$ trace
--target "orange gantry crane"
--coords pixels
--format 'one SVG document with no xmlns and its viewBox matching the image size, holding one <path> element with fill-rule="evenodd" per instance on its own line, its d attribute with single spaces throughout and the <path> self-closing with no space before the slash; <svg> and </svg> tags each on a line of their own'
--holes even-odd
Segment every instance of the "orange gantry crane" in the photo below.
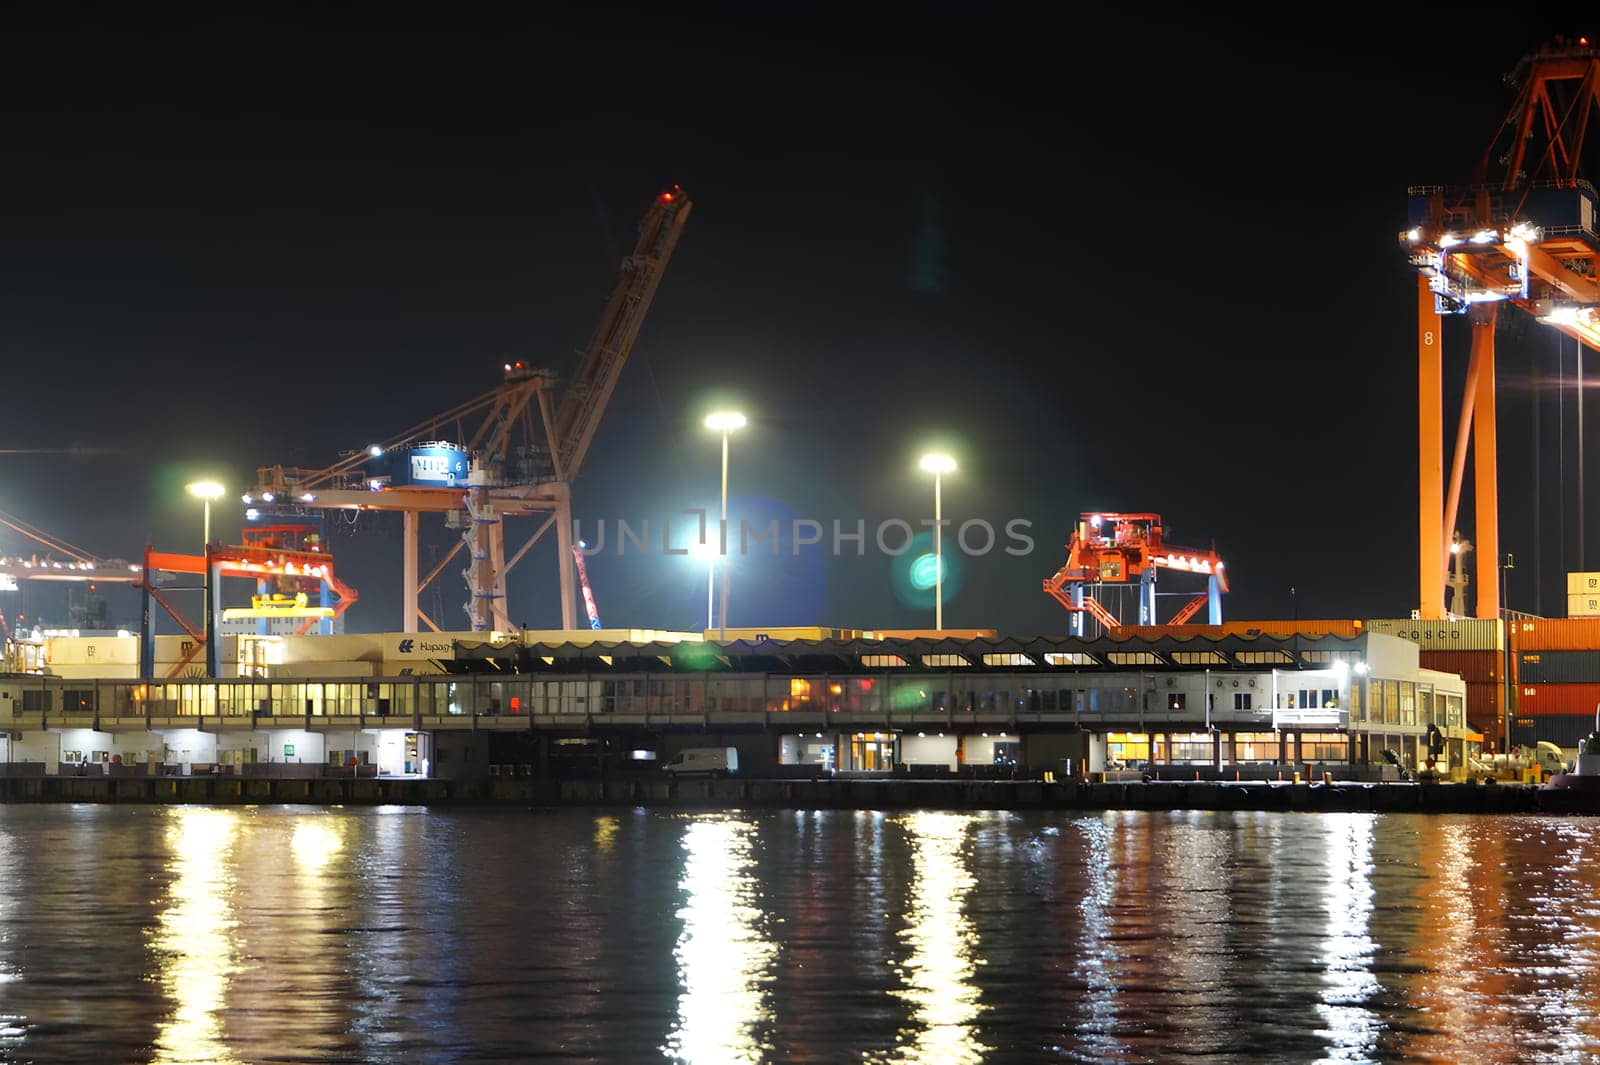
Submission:
<svg viewBox="0 0 1600 1065">
<path fill-rule="evenodd" d="M 1066 564 L 1043 582 L 1043 590 L 1071 612 L 1070 634 L 1084 637 L 1086 614 L 1109 630 L 1124 624 L 1089 591 L 1090 585 L 1140 583 L 1139 625 L 1159 624 L 1156 605 L 1157 570 L 1164 569 L 1206 576 L 1207 591 L 1193 596 L 1167 624 L 1184 624 L 1203 608 L 1208 608 L 1208 622 L 1216 626 L 1222 623 L 1221 595 L 1229 590 L 1223 563 L 1214 548 L 1201 550 L 1168 544 L 1160 515 L 1153 513 L 1084 512 L 1068 543 Z"/>
<path fill-rule="evenodd" d="M 676 185 L 656 196 L 640 223 L 637 245 L 625 260 L 600 320 L 571 377 L 557 395 L 558 375 L 519 361 L 506 364 L 500 386 L 321 470 L 269 466 L 258 469 L 258 485 L 244 500 L 257 514 L 327 509 L 398 511 L 403 515 L 402 629 L 416 633 L 419 621 L 437 632 L 442 628 L 418 606 L 418 596 L 463 548 L 469 552 L 464 573 L 470 597 L 465 605 L 472 630 L 514 629 L 506 601 L 506 575 L 553 525 L 556 532 L 562 627 L 575 629 L 576 593 L 572 544 L 571 490 L 693 204 Z M 460 541 L 418 580 L 419 520 L 424 513 L 443 513 L 447 527 L 460 531 Z M 507 558 L 504 521 L 509 516 L 545 516 L 527 539 Z"/>
<path fill-rule="evenodd" d="M 1495 324 L 1500 303 L 1512 304 L 1591 349 L 1600 350 L 1600 197 L 1586 178 L 1600 139 L 1587 137 L 1589 126 L 1600 122 L 1600 52 L 1588 37 L 1554 40 L 1521 61 L 1509 79 L 1517 91 L 1513 105 L 1482 157 L 1474 183 L 1458 186 L 1419 185 L 1408 190 L 1408 227 L 1399 236 L 1418 275 L 1419 494 L 1419 606 L 1421 618 L 1444 618 L 1447 569 L 1461 499 L 1468 443 L 1473 441 L 1477 617 L 1499 616 L 1498 474 L 1496 457 Z M 1448 481 L 1444 477 L 1442 319 L 1446 315 L 1467 315 L 1471 324 L 1470 356 Z"/>
</svg>

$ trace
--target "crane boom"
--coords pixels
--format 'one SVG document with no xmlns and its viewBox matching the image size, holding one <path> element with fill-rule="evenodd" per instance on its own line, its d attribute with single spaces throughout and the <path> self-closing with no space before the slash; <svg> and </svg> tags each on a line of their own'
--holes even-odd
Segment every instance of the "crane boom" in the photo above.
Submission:
<svg viewBox="0 0 1600 1065">
<path fill-rule="evenodd" d="M 456 553 L 467 550 L 468 618 L 473 630 L 512 626 L 506 599 L 506 575 L 549 529 L 556 530 L 563 627 L 574 628 L 577 593 L 571 549 L 571 481 L 579 471 L 689 214 L 692 204 L 677 185 L 654 197 L 641 220 L 636 246 L 624 260 L 599 322 L 568 380 L 521 360 L 505 362 L 505 378 L 496 388 L 419 422 L 400 434 L 348 453 L 324 469 L 260 466 L 256 488 L 244 496 L 248 520 L 318 510 L 391 510 L 403 513 L 402 628 L 415 633 L 419 619 L 436 630 L 440 627 L 418 609 L 418 594 Z M 420 518 L 424 513 L 444 513 L 448 528 L 462 530 L 461 542 L 424 578 L 418 579 L 416 559 Z M 506 518 L 548 515 L 522 547 L 508 553 L 504 541 Z"/>
<path fill-rule="evenodd" d="M 638 241 L 633 253 L 623 261 L 620 275 L 598 324 L 563 395 L 556 413 L 554 437 L 560 449 L 559 477 L 569 481 L 576 478 L 603 413 L 616 384 L 692 206 L 677 185 L 659 195 L 641 223 Z"/>
</svg>

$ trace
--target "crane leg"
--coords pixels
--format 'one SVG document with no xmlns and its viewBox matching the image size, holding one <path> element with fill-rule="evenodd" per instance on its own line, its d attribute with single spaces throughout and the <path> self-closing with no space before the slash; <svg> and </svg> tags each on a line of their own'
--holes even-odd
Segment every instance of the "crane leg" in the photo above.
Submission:
<svg viewBox="0 0 1600 1065">
<path fill-rule="evenodd" d="M 561 600 L 561 625 L 564 630 L 572 630 L 576 628 L 575 598 L 576 594 L 574 561 L 572 549 L 572 524 L 570 498 L 564 493 L 557 504 L 556 519 L 558 550 L 559 581 Z"/>
<path fill-rule="evenodd" d="M 1443 393 L 1441 323 L 1427 278 L 1418 277 L 1418 416 L 1419 438 L 1419 608 L 1421 619 L 1444 618 L 1444 577 L 1446 562 L 1445 543 L 1452 531 L 1447 522 L 1441 538 L 1440 527 L 1444 508 L 1443 489 Z M 1213 624 L 1221 623 L 1219 604 L 1213 611 Z"/>
<path fill-rule="evenodd" d="M 1208 608 L 1208 617 L 1210 625 L 1221 625 L 1223 621 L 1223 615 L 1220 583 L 1217 576 L 1213 575 L 1209 577 L 1207 598 Z"/>
<path fill-rule="evenodd" d="M 1482 365 L 1476 382 L 1474 444 L 1475 485 L 1474 490 L 1477 586 L 1476 591 L 1476 615 L 1480 618 L 1498 618 L 1500 610 L 1499 567 L 1501 560 L 1498 544 L 1498 488 L 1494 333 L 1497 310 L 1493 304 L 1479 305 L 1473 321 L 1474 351 L 1482 350 Z"/>
<path fill-rule="evenodd" d="M 1070 635 L 1081 638 L 1085 633 L 1084 585 L 1080 582 L 1074 582 L 1069 585 L 1072 604 L 1072 611 L 1070 615 L 1069 630 Z"/>
<path fill-rule="evenodd" d="M 1157 625 L 1156 602 L 1156 570 L 1152 567 L 1147 567 L 1141 575 L 1140 590 L 1140 625 Z"/>
<path fill-rule="evenodd" d="M 494 628 L 501 631 L 508 631 L 513 627 L 509 618 L 506 594 L 506 572 L 504 542 L 505 517 L 501 513 L 500 520 L 489 527 L 489 545 L 490 563 L 493 575 L 493 597 L 490 602 L 491 608 L 491 615 L 494 619 Z"/>
<path fill-rule="evenodd" d="M 418 630 L 418 530 L 420 515 L 418 511 L 406 510 L 403 514 L 403 580 L 402 603 L 402 632 L 415 634 Z"/>
</svg>

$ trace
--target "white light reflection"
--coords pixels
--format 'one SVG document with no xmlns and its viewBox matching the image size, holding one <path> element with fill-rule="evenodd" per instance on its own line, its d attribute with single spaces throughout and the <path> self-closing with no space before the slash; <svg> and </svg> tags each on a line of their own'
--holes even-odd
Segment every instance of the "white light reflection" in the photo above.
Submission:
<svg viewBox="0 0 1600 1065">
<path fill-rule="evenodd" d="M 1326 832 L 1325 852 L 1328 865 L 1323 882 L 1327 916 L 1327 932 L 1319 946 L 1319 960 L 1324 969 L 1324 988 L 1318 1008 L 1326 1026 L 1316 1033 L 1330 1042 L 1325 1061 L 1372 1061 L 1382 1024 L 1375 1012 L 1364 1004 L 1382 990 L 1372 970 L 1376 944 L 1369 934 L 1369 922 L 1373 911 L 1372 854 L 1374 814 L 1319 814 L 1319 824 Z"/>
<path fill-rule="evenodd" d="M 167 891 L 167 905 L 158 916 L 152 945 L 160 967 L 158 981 L 172 1004 L 172 1012 L 158 1023 L 153 1060 L 157 1062 L 233 1062 L 237 1060 L 225 1044 L 220 1015 L 231 978 L 237 970 L 231 897 L 234 891 L 233 854 L 238 815 L 228 810 L 188 808 L 173 811 L 166 834 L 177 876 Z"/>
<path fill-rule="evenodd" d="M 1121 814 L 1109 812 L 1097 818 L 1076 820 L 1075 826 L 1083 835 L 1083 861 L 1088 883 L 1080 901 L 1082 943 L 1073 967 L 1073 976 L 1083 982 L 1082 1015 L 1074 1026 L 1080 1049 L 1088 1060 L 1118 1060 L 1128 1055 L 1128 1048 L 1116 1037 L 1123 960 L 1114 935 L 1114 913 L 1119 887 L 1119 868 L 1113 848 Z"/>
<path fill-rule="evenodd" d="M 675 951 L 682 991 L 679 997 L 677 1024 L 661 1050 L 668 1058 L 686 1062 L 761 1062 L 773 1049 L 764 1036 L 773 1016 L 767 988 L 772 980 L 776 946 L 765 936 L 766 917 L 758 905 L 754 855 L 755 825 L 741 819 L 719 816 L 693 819 L 686 827 L 682 844 L 687 856 L 680 884 L 686 898 L 677 915 L 684 923 Z"/>
<path fill-rule="evenodd" d="M 344 820 L 326 817 L 313 817 L 299 821 L 295 826 L 291 839 L 291 850 L 297 866 L 301 872 L 312 873 L 319 872 L 343 849 Z"/>
<path fill-rule="evenodd" d="M 921 811 L 898 819 L 912 837 L 914 874 L 903 935 L 910 950 L 905 962 L 896 972 L 905 986 L 893 993 L 911 1006 L 917 1029 L 900 1032 L 899 1045 L 887 1060 L 936 1063 L 980 1062 L 988 1048 L 978 1040 L 975 1022 L 983 1008 L 974 982 L 977 933 L 963 909 L 976 880 L 966 866 L 964 848 L 971 815 Z"/>
</svg>

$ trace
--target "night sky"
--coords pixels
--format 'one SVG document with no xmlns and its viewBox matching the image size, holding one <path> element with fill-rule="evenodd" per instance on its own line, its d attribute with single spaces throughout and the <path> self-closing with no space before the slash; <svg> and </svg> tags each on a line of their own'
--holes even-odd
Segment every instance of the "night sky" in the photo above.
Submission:
<svg viewBox="0 0 1600 1065">
<path fill-rule="evenodd" d="M 6 397 L 0 449 L 110 448 L 95 454 L 0 455 L 0 506 L 105 556 L 199 547 L 200 510 L 180 486 L 207 473 L 233 488 L 213 524 L 236 529 L 257 464 L 320 465 L 493 386 L 507 357 L 569 370 L 653 194 L 678 181 L 696 206 L 575 491 L 579 518 L 652 522 L 715 499 L 718 449 L 699 421 L 717 401 L 735 402 L 753 421 L 733 444 L 734 514 L 868 521 L 929 516 L 932 486 L 914 463 L 927 442 L 947 443 L 962 466 L 946 483 L 947 517 L 1032 521 L 1033 554 L 965 559 L 946 626 L 1060 633 L 1067 616 L 1039 590 L 1081 509 L 1159 510 L 1180 543 L 1218 546 L 1232 571 L 1231 617 L 1404 615 L 1416 601 L 1414 282 L 1397 242 L 1408 184 L 1464 181 L 1511 101 L 1501 78 L 1523 52 L 1564 27 L 1482 19 L 1445 29 L 1423 12 L 1411 22 L 1228 27 L 1210 10 L 1183 25 L 1085 14 L 1073 32 L 957 8 L 873 22 L 842 10 L 792 6 L 769 16 L 617 13 L 604 28 L 500 24 L 474 33 L 374 32 L 366 25 L 299 27 L 257 20 L 12 33 L 0 40 L 5 107 L 0 322 Z M 1561 614 L 1564 569 L 1577 569 L 1574 402 L 1558 427 L 1555 335 L 1509 313 L 1501 341 L 1502 541 L 1516 556 L 1509 605 Z M 892 559 L 751 556 L 734 576 L 731 624 L 932 627 L 932 610 L 896 595 Z M 683 559 L 605 554 L 589 565 L 606 625 L 698 629 L 704 618 L 704 571 Z M 341 574 L 362 591 L 351 628 L 389 631 L 399 626 L 399 517 L 333 518 Z M 530 555 L 512 580 L 513 618 L 535 628 L 557 624 L 552 545 Z M 464 592 L 453 565 L 422 607 L 461 629 Z M 0 595 L 0 610 L 61 614 L 60 599 L 35 588 Z M 1465 375 L 1465 323 L 1447 327 L 1455 381 Z M 423 567 L 448 537 L 430 518 Z M 114 621 L 136 616 L 130 593 L 113 599 Z M 1540 394 L 1539 470 L 1530 426 Z"/>
</svg>

